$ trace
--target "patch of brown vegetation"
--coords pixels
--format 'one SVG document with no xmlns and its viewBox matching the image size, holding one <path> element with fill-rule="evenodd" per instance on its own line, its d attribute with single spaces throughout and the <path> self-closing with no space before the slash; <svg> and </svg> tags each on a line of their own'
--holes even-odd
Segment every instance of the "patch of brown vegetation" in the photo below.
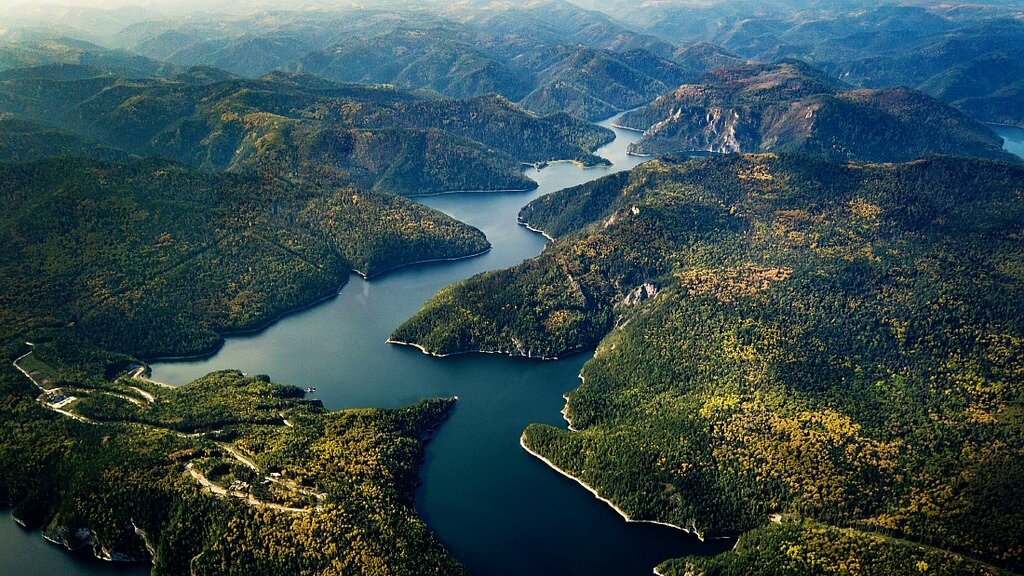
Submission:
<svg viewBox="0 0 1024 576">
<path fill-rule="evenodd" d="M 848 202 L 847 206 L 852 214 L 860 218 L 871 221 L 877 221 L 878 217 L 881 213 L 881 208 L 876 204 L 869 202 L 862 198 L 856 198 Z"/>
<path fill-rule="evenodd" d="M 737 176 L 742 180 L 755 180 L 770 181 L 774 179 L 774 177 L 771 173 L 768 166 L 764 164 L 756 164 L 746 169 L 738 171 Z"/>
<path fill-rule="evenodd" d="M 691 295 L 710 295 L 724 302 L 734 301 L 737 297 L 752 295 L 769 289 L 773 283 L 784 281 L 791 276 L 793 269 L 789 267 L 769 267 L 749 264 L 735 268 L 687 270 L 677 275 Z"/>
</svg>

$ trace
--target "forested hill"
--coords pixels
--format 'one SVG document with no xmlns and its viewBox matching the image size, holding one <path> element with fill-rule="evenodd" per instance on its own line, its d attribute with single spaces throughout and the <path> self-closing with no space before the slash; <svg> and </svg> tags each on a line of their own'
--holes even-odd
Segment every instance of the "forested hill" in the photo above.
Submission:
<svg viewBox="0 0 1024 576">
<path fill-rule="evenodd" d="M 130 161 L 131 155 L 119 149 L 103 146 L 84 138 L 60 130 L 51 125 L 19 118 L 9 114 L 0 113 L 0 161 L 20 162 L 58 156 L 73 156 L 120 162 Z"/>
<path fill-rule="evenodd" d="M 889 567 L 880 573 L 909 573 L 919 560 L 946 574 L 965 556 L 1018 570 L 1024 568 L 1022 552 L 1024 434 L 1017 405 L 1022 401 L 1024 316 L 1018 301 L 1024 287 L 1024 259 L 1019 240 L 1024 230 L 1024 167 L 1010 163 L 943 157 L 898 164 L 835 164 L 809 157 L 767 154 L 647 162 L 629 173 L 563 192 L 523 214 L 530 225 L 553 221 L 567 209 L 576 215 L 558 224 L 567 233 L 538 257 L 509 270 L 487 273 L 444 289 L 392 337 L 440 353 L 482 349 L 551 356 L 601 343 L 583 370 L 584 385 L 569 394 L 566 412 L 574 430 L 535 425 L 525 430 L 524 445 L 591 486 L 632 517 L 678 524 L 708 536 L 741 532 L 767 524 L 770 513 L 781 513 L 786 524 L 808 518 L 850 530 L 823 531 L 809 525 L 775 536 L 761 536 L 754 563 L 780 567 L 795 550 L 812 549 L 830 571 L 871 556 Z M 871 553 L 883 541 L 893 548 L 879 558 Z M 934 555 L 914 542 L 947 552 Z"/>
<path fill-rule="evenodd" d="M 0 469 L 0 505 L 13 508 L 13 517 L 30 528 L 41 528 L 52 542 L 110 560 L 150 562 L 156 576 L 269 574 L 464 575 L 465 571 L 416 515 L 413 497 L 425 440 L 455 403 L 453 399 L 429 400 L 405 409 L 328 411 L 304 397 L 301 388 L 274 384 L 265 376 L 246 376 L 236 371 L 217 372 L 173 390 L 127 375 L 115 381 L 60 382 L 61 369 L 32 356 L 21 361 L 55 397 L 72 399 L 58 413 L 33 399 L 41 392 L 7 360 L 0 368 L 0 389 L 5 413 L 0 422 L 0 457 L 9 465 Z"/>
<path fill-rule="evenodd" d="M 347 188 L 326 192 L 248 176 L 206 173 L 164 160 L 148 159 L 119 165 L 76 159 L 49 159 L 26 164 L 0 164 L 0 197 L 7 208 L 0 218 L 0 237 L 5 248 L 0 256 L 0 296 L 4 342 L 40 341 L 71 336 L 107 350 L 141 356 L 197 354 L 217 347 L 221 332 L 257 328 L 282 313 L 332 295 L 345 282 L 352 268 L 371 275 L 411 262 L 476 254 L 490 247 L 481 232 L 440 213 L 401 197 Z"/>
<path fill-rule="evenodd" d="M 241 79 L 215 69 L 197 68 L 171 78 L 134 78 L 90 72 L 88 68 L 68 66 L 9 71 L 0 84 L 0 110 L 27 119 L 60 126 L 61 131 L 140 155 L 163 155 L 201 168 L 268 174 L 313 185 L 353 184 L 362 188 L 402 194 L 434 193 L 443 191 L 528 189 L 536 185 L 521 173 L 521 164 L 568 158 L 590 164 L 603 161 L 590 152 L 612 138 L 611 132 L 563 114 L 544 117 L 533 115 L 497 96 L 484 96 L 469 100 L 424 100 L 390 87 L 339 84 L 307 76 L 275 73 L 258 80 Z"/>
<path fill-rule="evenodd" d="M 953 108 L 919 92 L 907 89 L 855 90 L 800 61 L 788 60 L 779 63 L 725 68 L 709 72 L 698 84 L 685 84 L 665 94 L 646 107 L 623 116 L 620 125 L 645 131 L 643 138 L 629 148 L 632 153 L 654 155 L 680 151 L 747 152 L 793 152 L 819 155 L 836 160 L 903 161 L 931 154 L 969 155 L 1009 160 L 1013 157 L 1001 149 L 1001 139 L 985 126 Z"/>
</svg>

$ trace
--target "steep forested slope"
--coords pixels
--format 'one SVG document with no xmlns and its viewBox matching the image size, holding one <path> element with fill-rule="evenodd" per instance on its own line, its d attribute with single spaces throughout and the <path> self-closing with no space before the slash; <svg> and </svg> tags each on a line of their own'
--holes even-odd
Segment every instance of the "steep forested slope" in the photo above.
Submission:
<svg viewBox="0 0 1024 576">
<path fill-rule="evenodd" d="M 135 355 L 173 355 L 206 352 L 218 345 L 222 331 L 257 328 L 283 312 L 334 294 L 353 268 L 371 275 L 414 261 L 475 254 L 489 247 L 481 232 L 404 198 L 347 188 L 329 192 L 250 177 L 204 173 L 162 160 L 144 160 L 121 165 L 74 159 L 52 159 L 33 163 L 0 165 L 0 195 L 8 209 L 0 220 L 4 249 L 0 277 L 4 340 L 40 340 L 71 335 L 104 349 Z"/>
<path fill-rule="evenodd" d="M 125 152 L 114 148 L 103 146 L 61 130 L 51 125 L 25 120 L 9 114 L 0 114 L 0 161 L 21 162 L 56 156 L 73 156 L 114 161 L 126 161 L 131 157 Z"/>
<path fill-rule="evenodd" d="M 1017 302 L 1024 280 L 1019 238 L 1024 231 L 1024 169 L 1017 164 L 939 157 L 900 164 L 834 164 L 802 156 L 734 155 L 706 159 L 651 161 L 626 176 L 615 176 L 535 202 L 522 216 L 535 228 L 552 221 L 565 234 L 538 258 L 506 271 L 487 273 L 444 289 L 393 336 L 439 354 L 488 348 L 549 357 L 599 343 L 594 359 L 583 368 L 584 384 L 569 394 L 566 411 L 572 430 L 536 425 L 525 430 L 523 444 L 569 474 L 581 479 L 632 517 L 674 523 L 707 535 L 730 534 L 764 525 L 771 513 L 793 514 L 868 533 L 826 532 L 806 526 L 784 536 L 799 547 L 814 546 L 825 563 L 854 561 L 881 536 L 896 537 L 1017 569 L 1022 568 L 1020 524 L 1024 521 L 1020 477 L 1024 442 L 1018 406 L 1022 397 L 1024 318 Z M 900 544 L 884 561 L 890 573 L 909 572 L 916 562 L 942 562 L 949 573 L 963 559 Z M 779 546 L 765 553 L 786 554 L 793 546 Z"/>
<path fill-rule="evenodd" d="M 670 87 L 697 77 L 694 71 L 668 60 L 660 58 L 646 50 L 635 50 L 623 53 L 572 46 L 543 47 L 516 58 L 515 63 L 533 72 L 539 85 L 521 100 L 521 105 L 540 114 L 564 111 L 580 117 L 595 120 L 608 117 L 620 111 L 634 108 L 647 103 Z"/>
<path fill-rule="evenodd" d="M 991 130 L 958 111 L 919 92 L 906 89 L 852 90 L 800 61 L 785 61 L 770 65 L 757 65 L 719 69 L 707 75 L 700 83 L 681 86 L 644 108 L 625 115 L 619 124 L 645 131 L 643 138 L 629 149 L 636 154 L 658 154 L 686 150 L 703 150 L 715 152 L 761 151 L 798 152 L 820 155 L 838 160 L 855 159 L 871 161 L 906 160 L 929 154 L 958 154 L 1013 159 L 1001 149 L 1001 141 Z"/>
</svg>

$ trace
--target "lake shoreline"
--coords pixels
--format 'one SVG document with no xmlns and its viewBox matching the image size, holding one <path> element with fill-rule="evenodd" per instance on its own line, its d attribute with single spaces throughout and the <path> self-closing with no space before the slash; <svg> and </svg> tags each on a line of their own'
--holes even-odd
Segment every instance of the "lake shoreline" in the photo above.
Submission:
<svg viewBox="0 0 1024 576">
<path fill-rule="evenodd" d="M 626 126 L 618 124 L 612 123 L 611 126 L 619 129 L 633 132 L 642 134 L 646 132 L 646 130 L 639 129 Z"/>
<path fill-rule="evenodd" d="M 522 353 L 517 351 L 476 349 L 460 351 L 448 353 L 438 353 L 428 350 L 422 345 L 416 343 L 396 340 L 389 338 L 384 343 L 394 345 L 412 347 L 417 349 L 425 355 L 441 359 L 474 354 L 504 355 L 513 358 L 519 358 L 531 360 L 552 361 L 556 361 L 585 352 L 588 349 L 583 349 L 574 351 L 570 351 L 561 356 L 538 356 Z"/>
<path fill-rule="evenodd" d="M 287 317 L 316 307 L 337 297 L 350 281 L 350 275 L 330 293 L 320 297 L 314 301 L 288 309 L 267 320 L 256 327 L 218 332 L 219 340 L 215 348 L 193 354 L 166 356 L 144 356 L 137 358 L 145 364 L 160 362 L 171 362 L 207 359 L 217 354 L 225 344 L 227 338 L 257 334 L 267 329 Z M 368 275 L 356 269 L 350 269 L 350 273 L 358 276 L 365 281 L 370 281 L 402 269 L 425 264 L 458 261 L 482 256 L 490 252 L 493 248 L 489 246 L 485 250 L 461 256 L 446 258 L 436 258 L 421 260 L 405 263 Z"/>
<path fill-rule="evenodd" d="M 404 195 L 402 196 L 414 200 L 418 198 L 429 198 L 449 195 L 462 194 L 495 194 L 518 193 L 527 193 L 536 190 L 538 185 L 531 188 L 515 189 L 490 189 L 468 190 L 456 190 Z"/>
<path fill-rule="evenodd" d="M 348 283 L 350 278 L 347 278 L 331 293 L 318 298 L 313 302 L 288 309 L 267 320 L 256 327 L 218 332 L 219 342 L 211 349 L 193 354 L 166 356 L 144 356 L 137 358 L 147 366 L 151 363 L 184 361 L 207 359 L 217 354 L 225 344 L 227 338 L 241 336 L 257 334 L 265 330 L 281 320 L 291 315 L 310 309 L 335 298 Z"/>
<path fill-rule="evenodd" d="M 410 267 L 426 264 L 445 262 L 453 262 L 478 257 L 487 254 L 492 250 L 492 246 L 489 245 L 486 249 L 473 253 L 461 256 L 434 258 L 421 260 L 400 264 L 384 270 L 370 274 L 366 274 L 353 268 L 351 271 L 367 281 L 374 279 L 395 271 Z"/>
<path fill-rule="evenodd" d="M 548 459 L 537 452 L 529 448 L 526 444 L 526 435 L 524 431 L 520 438 L 520 446 L 528 453 L 540 460 L 549 467 L 565 477 L 573 480 L 589 492 L 596 498 L 610 507 L 624 519 L 628 523 L 640 523 L 658 525 L 675 529 L 691 535 L 695 537 L 703 543 L 705 539 L 702 535 L 695 531 L 681 526 L 661 521 L 637 519 L 632 518 L 625 512 L 610 500 L 602 496 L 592 487 L 587 484 L 582 480 L 570 474 L 553 463 Z"/>
<path fill-rule="evenodd" d="M 539 234 L 543 236 L 550 242 L 554 242 L 556 239 L 544 231 L 533 227 L 525 221 L 521 219 L 518 219 L 517 222 L 519 225 L 524 227 L 528 230 L 535 233 Z"/>
<path fill-rule="evenodd" d="M 994 122 L 984 122 L 986 125 L 994 127 L 1004 128 L 1008 128 L 1020 130 L 1024 130 L 1024 124 L 1020 125 L 1002 123 Z"/>
<path fill-rule="evenodd" d="M 330 407 L 403 406 L 418 398 L 458 396 L 467 403 L 453 410 L 450 420 L 427 444 L 415 494 L 416 511 L 430 529 L 474 574 L 558 576 L 585 566 L 588 573 L 648 574 L 657 562 L 686 554 L 709 554 L 716 545 L 702 546 L 697 538 L 680 537 L 679 531 L 625 523 L 598 500 L 555 477 L 544 466 L 523 465 L 521 447 L 510 441 L 531 422 L 547 422 L 560 427 L 564 398 L 555 399 L 579 384 L 580 367 L 590 356 L 558 362 L 532 362 L 541 358 L 511 342 L 492 342 L 498 350 L 460 350 L 453 354 L 432 353 L 430 344 L 394 331 L 442 288 L 479 273 L 513 266 L 540 253 L 547 243 L 516 221 L 523 204 L 541 195 L 581 184 L 640 163 L 625 154 L 625 148 L 636 136 L 616 129 L 616 143 L 596 153 L 614 160 L 612 167 L 590 170 L 571 160 L 537 171 L 532 165 L 523 168 L 540 183 L 534 192 L 439 194 L 414 199 L 482 230 L 494 245 L 490 256 L 456 265 L 426 266 L 341 291 L 335 304 L 285 320 L 288 325 L 252 338 L 231 339 L 217 358 L 207 362 L 153 365 L 153 377 L 184 383 L 202 373 L 229 367 L 244 367 L 288 381 L 321 388 L 318 396 Z M 568 506 L 556 513 L 570 523 L 583 522 L 595 533 L 585 536 L 560 522 L 541 528 L 535 525 L 537 514 L 550 513 L 546 498 L 558 496 Z M 525 537 L 516 550 L 493 551 L 493 543 L 514 535 Z M 544 494 L 523 495 L 523 485 L 538 485 Z M 478 512 L 490 506 L 495 517 L 486 522 Z M 570 354 L 552 350 L 546 352 L 562 360 Z M 481 341 L 464 348 L 490 348 Z M 396 348 L 401 344 L 418 350 L 420 354 Z M 318 356 L 305 360 L 311 350 Z M 436 362 L 425 358 L 447 358 Z"/>
</svg>

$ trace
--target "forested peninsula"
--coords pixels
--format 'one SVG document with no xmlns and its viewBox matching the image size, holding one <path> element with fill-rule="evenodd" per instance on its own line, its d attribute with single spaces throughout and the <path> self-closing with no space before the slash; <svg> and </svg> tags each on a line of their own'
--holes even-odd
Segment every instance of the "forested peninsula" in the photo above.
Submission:
<svg viewBox="0 0 1024 576">
<path fill-rule="evenodd" d="M 313 188 L 249 176 L 198 171 L 170 161 L 151 158 L 118 165 L 88 160 L 57 158 L 22 164 L 0 164 L 0 195 L 9 209 L 0 219 L 0 236 L 5 244 L 0 282 L 5 342 L 76 339 L 105 350 L 142 357 L 195 355 L 210 352 L 220 344 L 222 333 L 259 328 L 285 312 L 334 295 L 354 269 L 368 276 L 412 262 L 477 254 L 490 247 L 482 233 L 447 216 L 400 197 L 343 187 L 328 193 Z"/>
<path fill-rule="evenodd" d="M 100 377 L 82 378 L 76 367 L 65 367 L 47 355 L 31 353 L 17 362 L 41 389 L 8 362 L 0 370 L 0 389 L 5 417 L 0 425 L 0 456 L 7 465 L 0 472 L 0 505 L 13 507 L 14 520 L 27 527 L 42 527 L 45 538 L 73 550 L 87 549 L 102 559 L 122 561 L 152 561 L 154 575 L 343 574 L 465 574 L 414 511 L 413 494 L 424 443 L 452 406 L 454 399 L 429 400 L 405 409 L 327 411 L 296 387 L 274 384 L 265 376 L 247 376 L 235 371 L 217 372 L 178 388 L 168 388 L 145 378 L 141 371 L 110 381 Z"/>
<path fill-rule="evenodd" d="M 569 394 L 565 411 L 571 429 L 532 424 L 524 433 L 524 445 L 608 499 L 632 519 L 671 523 L 707 537 L 737 534 L 767 526 L 770 517 L 783 524 L 741 538 L 736 552 L 725 557 L 669 563 L 663 573 L 741 574 L 753 566 L 811 574 L 862 561 L 892 575 L 919 560 L 942 574 L 968 566 L 979 573 L 1022 568 L 1021 509 L 1004 503 L 1024 501 L 1021 485 L 1024 440 L 1019 413 L 1024 372 L 1019 352 L 1024 341 L 1024 318 L 1017 301 L 1021 291 L 1024 166 L 966 158 L 933 157 L 899 164 L 834 163 L 815 157 L 766 154 L 653 160 L 631 171 L 539 199 L 522 211 L 523 222 L 559 237 L 541 256 L 508 270 L 486 273 L 444 289 L 395 333 L 394 339 L 418 344 L 434 354 L 484 349 L 548 357 L 597 345 L 596 356 L 583 367 L 583 384 Z"/>
<path fill-rule="evenodd" d="M 344 187 L 331 191 L 243 174 L 210 173 L 158 158 L 116 163 L 63 157 L 0 166 L 0 195 L 8 209 L 0 219 L 4 250 L 0 258 L 0 304 L 5 365 L 0 371 L 5 418 L 0 421 L 0 457 L 9 464 L 0 473 L 0 505 L 14 507 L 14 519 L 69 549 L 87 548 L 103 559 L 153 561 L 154 574 L 316 573 L 321 574 L 458 574 L 464 572 L 416 515 L 412 502 L 424 441 L 450 410 L 453 400 L 429 400 L 407 409 L 327 411 L 297 388 L 232 371 L 216 373 L 176 389 L 151 381 L 138 357 L 205 354 L 217 348 L 226 332 L 259 328 L 285 312 L 336 294 L 353 269 L 368 276 L 417 261 L 473 255 L 490 248 L 482 232 L 402 197 Z"/>
</svg>

